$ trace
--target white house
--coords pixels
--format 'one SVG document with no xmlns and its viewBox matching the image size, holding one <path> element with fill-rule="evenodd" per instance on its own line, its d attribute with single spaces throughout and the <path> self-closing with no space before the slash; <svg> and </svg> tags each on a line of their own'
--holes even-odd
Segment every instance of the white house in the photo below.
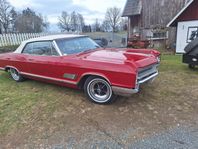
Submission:
<svg viewBox="0 0 198 149">
<path fill-rule="evenodd" d="M 190 0 L 186 6 L 167 24 L 167 27 L 177 27 L 177 32 L 176 49 L 176 53 L 185 53 L 184 49 L 186 46 L 188 44 L 197 37 L 198 37 L 198 0 Z"/>
</svg>

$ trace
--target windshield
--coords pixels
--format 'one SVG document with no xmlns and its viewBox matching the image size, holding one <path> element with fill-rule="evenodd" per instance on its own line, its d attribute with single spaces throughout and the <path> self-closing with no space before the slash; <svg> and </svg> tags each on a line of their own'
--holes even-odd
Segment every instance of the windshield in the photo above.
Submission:
<svg viewBox="0 0 198 149">
<path fill-rule="evenodd" d="M 80 37 L 80 38 L 64 39 L 57 39 L 56 42 L 59 48 L 63 55 L 72 54 L 74 54 L 84 52 L 88 50 L 97 49 L 95 48 L 100 48 L 100 46 L 91 39 L 88 37 Z"/>
</svg>

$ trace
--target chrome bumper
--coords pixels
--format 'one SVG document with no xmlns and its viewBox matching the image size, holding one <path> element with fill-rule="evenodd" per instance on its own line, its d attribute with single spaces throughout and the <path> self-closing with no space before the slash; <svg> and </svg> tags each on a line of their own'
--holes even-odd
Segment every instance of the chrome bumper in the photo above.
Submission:
<svg viewBox="0 0 198 149">
<path fill-rule="evenodd" d="M 139 92 L 139 88 L 140 84 L 142 84 L 146 82 L 154 80 L 158 75 L 159 73 L 157 72 L 153 74 L 146 78 L 142 80 L 138 81 L 135 89 L 131 89 L 125 88 L 120 87 L 112 86 L 112 91 L 113 89 L 114 94 L 123 96 L 127 96 L 128 97 L 132 95 L 133 94 L 135 94 Z"/>
<path fill-rule="evenodd" d="M 131 95 L 139 92 L 139 87 L 135 89 L 131 89 L 125 88 L 120 87 L 112 86 L 112 89 L 115 95 L 126 96 L 128 97 L 131 96 Z"/>
<path fill-rule="evenodd" d="M 146 78 L 139 81 L 138 80 L 138 84 L 141 84 L 154 79 L 158 76 L 158 73 L 159 75 L 158 71 L 153 74 L 147 77 Z"/>
</svg>

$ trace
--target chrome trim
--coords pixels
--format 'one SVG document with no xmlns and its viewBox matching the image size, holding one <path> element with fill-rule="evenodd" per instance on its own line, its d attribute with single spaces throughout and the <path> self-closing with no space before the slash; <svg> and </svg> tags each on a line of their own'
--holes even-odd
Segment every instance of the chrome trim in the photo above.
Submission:
<svg viewBox="0 0 198 149">
<path fill-rule="evenodd" d="M 21 75 L 24 75 L 38 78 L 49 80 L 58 82 L 70 84 L 75 85 L 77 85 L 77 82 L 70 81 L 61 79 L 51 78 L 53 77 L 48 77 L 40 75 L 31 74 L 31 73 L 20 72 Z"/>
<path fill-rule="evenodd" d="M 138 84 L 141 84 L 153 79 L 158 76 L 159 72 L 158 74 L 158 70 L 157 72 L 148 77 L 145 78 L 145 79 L 138 81 Z"/>
<path fill-rule="evenodd" d="M 55 48 L 59 54 L 60 56 L 64 56 L 63 55 L 57 44 L 55 40 L 53 40 L 53 44 Z"/>
<path fill-rule="evenodd" d="M 138 87 L 134 89 L 130 89 L 121 87 L 112 86 L 112 91 L 113 89 L 114 94 L 122 96 L 126 96 L 127 97 L 133 95 L 131 94 L 135 94 L 139 92 L 139 86 L 136 86 Z"/>
<path fill-rule="evenodd" d="M 54 56 L 55 57 L 62 56 L 62 55 L 56 47 L 54 41 L 52 40 L 42 40 L 38 41 L 33 41 L 27 42 L 24 46 L 23 44 L 22 49 L 20 53 L 21 54 L 35 56 Z M 33 54 L 23 53 L 23 52 L 27 45 L 33 43 L 33 44 L 37 42 L 47 42 L 51 43 L 51 44 L 55 49 L 58 54 L 59 55 L 45 55 Z"/>
<path fill-rule="evenodd" d="M 76 74 L 72 74 L 66 73 L 62 76 L 67 79 L 75 80 L 77 76 Z"/>
</svg>

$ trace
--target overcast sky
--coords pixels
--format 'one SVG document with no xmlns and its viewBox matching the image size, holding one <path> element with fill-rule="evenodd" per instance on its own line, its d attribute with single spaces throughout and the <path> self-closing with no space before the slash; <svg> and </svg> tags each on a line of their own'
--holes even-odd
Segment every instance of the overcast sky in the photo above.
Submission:
<svg viewBox="0 0 198 149">
<path fill-rule="evenodd" d="M 92 24 L 95 20 L 97 17 L 100 21 L 101 20 L 103 19 L 107 8 L 115 6 L 122 9 L 123 11 L 123 8 L 126 2 L 126 0 L 8 0 L 16 9 L 17 10 L 22 10 L 28 7 L 31 8 L 37 12 L 42 14 L 45 16 L 47 16 L 48 20 L 51 24 L 57 24 L 58 20 L 58 16 L 60 16 L 62 11 L 65 11 L 70 12 L 75 11 L 80 13 L 84 16 L 86 25 L 87 24 Z"/>
</svg>

